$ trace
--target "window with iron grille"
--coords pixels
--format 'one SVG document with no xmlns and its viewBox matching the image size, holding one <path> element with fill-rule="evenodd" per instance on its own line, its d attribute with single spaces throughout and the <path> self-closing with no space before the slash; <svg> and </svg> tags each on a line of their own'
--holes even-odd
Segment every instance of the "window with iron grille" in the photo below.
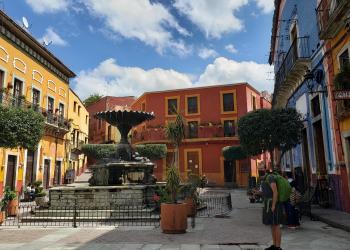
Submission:
<svg viewBox="0 0 350 250">
<path fill-rule="evenodd" d="M 235 121 L 233 120 L 225 120 L 223 126 L 224 124 L 224 136 L 227 137 L 231 137 L 235 136 Z"/>
<path fill-rule="evenodd" d="M 175 115 L 177 113 L 178 107 L 178 100 L 176 99 L 169 99 L 167 100 L 168 104 L 168 111 L 167 109 L 168 115 Z"/>
<path fill-rule="evenodd" d="M 349 50 L 347 49 L 339 56 L 339 60 L 340 68 L 342 69 L 348 65 L 349 65 Z"/>
<path fill-rule="evenodd" d="M 312 99 L 311 102 L 311 106 L 313 117 L 315 117 L 321 114 L 320 104 L 319 100 L 319 96 L 318 95 Z"/>
<path fill-rule="evenodd" d="M 53 113 L 54 111 L 54 99 L 52 97 L 48 97 L 48 112 L 49 112 Z"/>
<path fill-rule="evenodd" d="M 192 121 L 188 122 L 188 137 L 191 138 L 198 138 L 198 121 Z"/>
<path fill-rule="evenodd" d="M 233 93 L 224 93 L 222 99 L 223 97 L 223 111 L 226 112 L 234 111 L 234 97 Z"/>
<path fill-rule="evenodd" d="M 198 97 L 196 96 L 190 96 L 192 97 L 187 97 L 187 113 L 190 114 L 194 114 L 198 113 Z"/>
<path fill-rule="evenodd" d="M 32 101 L 34 108 L 35 108 L 40 105 L 40 91 L 37 89 L 33 88 L 32 91 Z"/>
</svg>

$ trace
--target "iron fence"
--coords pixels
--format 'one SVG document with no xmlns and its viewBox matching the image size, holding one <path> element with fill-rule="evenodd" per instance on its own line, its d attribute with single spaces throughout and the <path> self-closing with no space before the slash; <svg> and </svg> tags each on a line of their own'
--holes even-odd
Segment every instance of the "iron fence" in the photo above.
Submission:
<svg viewBox="0 0 350 250">
<path fill-rule="evenodd" d="M 212 192 L 214 193 L 208 193 L 200 196 L 199 199 L 199 205 L 197 208 L 197 217 L 212 217 L 225 216 L 229 214 L 231 212 L 232 208 L 231 196 L 230 193 L 216 193 Z"/>
</svg>

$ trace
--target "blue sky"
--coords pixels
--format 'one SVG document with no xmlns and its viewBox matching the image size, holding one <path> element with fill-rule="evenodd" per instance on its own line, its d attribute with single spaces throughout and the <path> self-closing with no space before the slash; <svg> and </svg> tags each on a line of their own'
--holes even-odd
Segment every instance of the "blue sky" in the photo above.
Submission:
<svg viewBox="0 0 350 250">
<path fill-rule="evenodd" d="M 230 83 L 247 81 L 259 90 L 267 90 L 271 92 L 273 88 L 272 69 L 267 63 L 273 10 L 273 0 L 59 0 L 3 0 L 5 12 L 20 24 L 23 16 L 26 16 L 30 24 L 29 32 L 40 41 L 45 37 L 51 44 L 47 47 L 78 75 L 71 82 L 72 88 L 83 98 L 93 93 L 121 96 L 132 95 L 138 96 L 144 92 L 187 87 Z"/>
</svg>

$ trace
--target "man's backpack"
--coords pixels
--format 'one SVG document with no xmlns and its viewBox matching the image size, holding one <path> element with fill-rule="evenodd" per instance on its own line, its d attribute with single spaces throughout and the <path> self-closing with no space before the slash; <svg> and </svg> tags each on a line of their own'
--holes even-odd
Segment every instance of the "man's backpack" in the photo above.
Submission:
<svg viewBox="0 0 350 250">
<path fill-rule="evenodd" d="M 278 193 L 278 202 L 285 202 L 289 199 L 292 192 L 292 188 L 289 183 L 287 179 L 278 174 L 272 174 L 276 181 Z M 267 176 L 266 180 L 270 177 L 268 176 Z"/>
</svg>

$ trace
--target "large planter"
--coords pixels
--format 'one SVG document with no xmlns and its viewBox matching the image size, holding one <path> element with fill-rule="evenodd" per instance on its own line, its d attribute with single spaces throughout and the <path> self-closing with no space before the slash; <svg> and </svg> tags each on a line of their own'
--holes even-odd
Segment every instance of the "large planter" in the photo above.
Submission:
<svg viewBox="0 0 350 250">
<path fill-rule="evenodd" d="M 162 203 L 161 206 L 161 228 L 163 232 L 163 233 L 172 234 L 176 234 L 185 233 L 187 228 L 187 213 L 188 209 L 186 203 L 179 203 L 175 204 L 171 203 Z"/>
<path fill-rule="evenodd" d="M 5 220 L 6 217 L 5 212 L 6 211 L 0 211 L 0 225 L 2 225 Z"/>
<path fill-rule="evenodd" d="M 7 206 L 7 215 L 10 216 L 17 216 L 18 210 L 18 200 L 16 199 L 12 199 L 14 200 L 10 200 Z"/>
<path fill-rule="evenodd" d="M 196 204 L 193 198 L 188 198 L 190 197 L 186 198 L 185 199 L 184 201 L 187 205 L 187 216 L 190 217 L 195 217 L 196 213 Z"/>
</svg>

